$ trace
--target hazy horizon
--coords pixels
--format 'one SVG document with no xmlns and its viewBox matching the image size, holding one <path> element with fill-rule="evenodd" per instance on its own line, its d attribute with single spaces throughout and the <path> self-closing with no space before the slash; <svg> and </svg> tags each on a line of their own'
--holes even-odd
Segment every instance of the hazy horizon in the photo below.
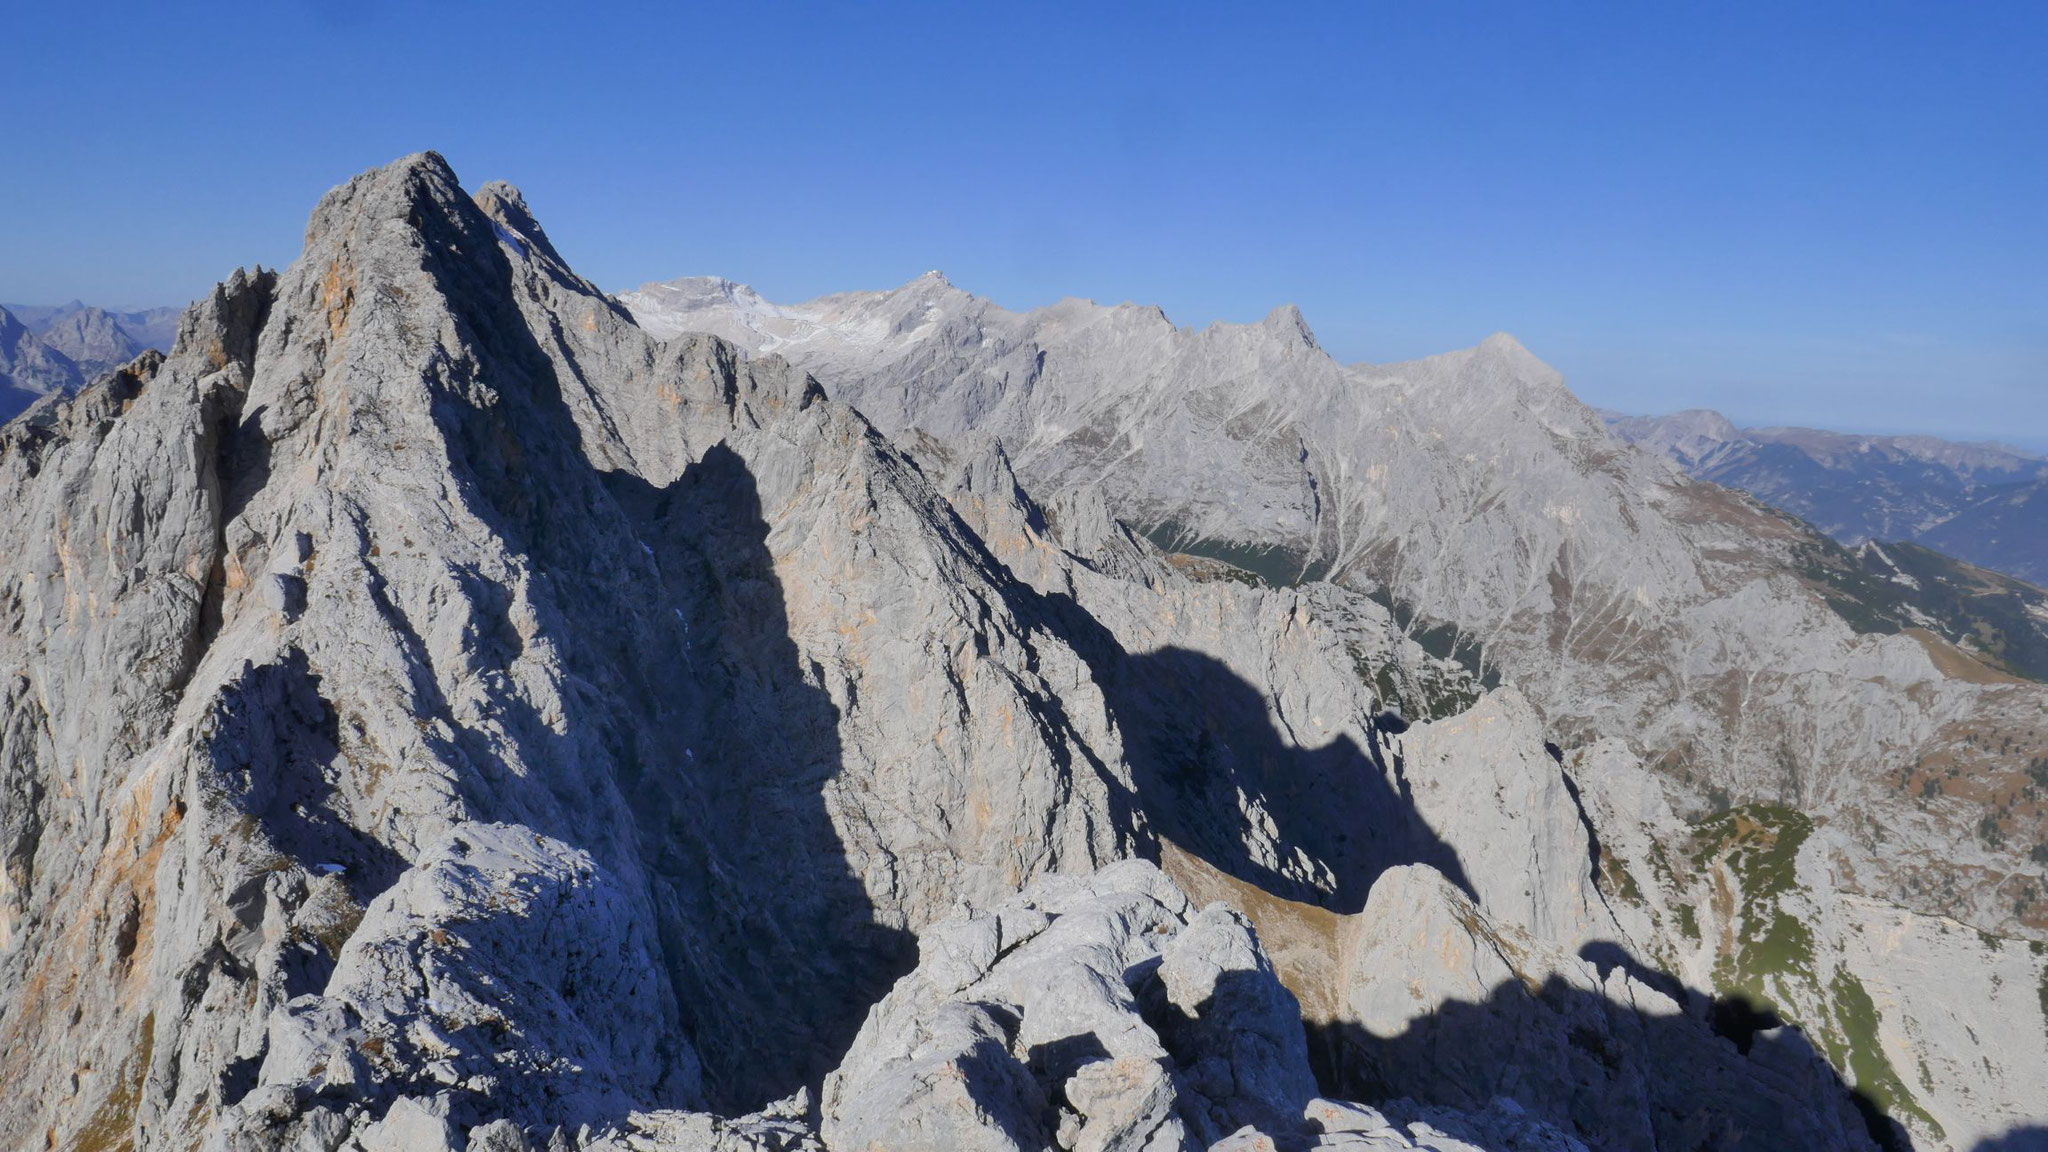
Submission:
<svg viewBox="0 0 2048 1152">
<path fill-rule="evenodd" d="M 1725 6 L 1698 12 L 1616 9 L 1561 18 L 1505 4 L 1444 5 L 1414 14 L 1331 5 L 1281 13 L 1161 8 L 968 10 L 932 5 L 768 11 L 312 4 L 192 12 L 118 2 L 85 12 L 23 11 L 0 54 L 0 96 L 14 113 L 10 180 L 0 188 L 0 299 L 145 307 L 195 297 L 238 265 L 289 263 L 318 196 L 358 172 L 421 148 L 442 151 L 471 186 L 497 178 L 519 185 L 577 270 L 613 291 L 688 274 L 724 274 L 780 301 L 895 285 L 936 266 L 967 290 L 1021 310 L 1071 296 L 1159 305 L 1180 324 L 1254 320 L 1291 301 L 1342 361 L 1412 360 L 1508 331 L 1561 371 L 1587 403 L 1642 414 L 1711 407 L 1741 422 L 2048 445 L 2048 161 L 2037 140 L 2048 84 L 2029 47 L 2048 35 L 2048 10 L 2017 4 L 1934 11 L 1909 5 Z M 266 60 L 259 97 L 226 100 L 210 71 L 158 67 L 141 86 L 78 84 L 83 46 L 106 58 Z"/>
<path fill-rule="evenodd" d="M 1579 399 L 1591 407 L 1630 416 L 1665 416 L 1696 409 L 1716 411 L 1740 429 L 1802 428 L 1868 436 L 1930 436 L 1963 443 L 1990 444 L 2048 457 L 2048 433 L 2031 439 L 1991 432 L 1981 434 L 1933 432 L 1923 425 L 1858 422 L 1852 419 L 1787 419 L 1779 416 L 1754 417 L 1738 411 L 1697 403 L 1684 403 L 1657 410 L 1644 410 L 1607 403 L 1587 393 L 1566 373 L 1565 383 Z M 139 312 L 169 306 L 184 308 L 186 304 L 108 304 L 74 297 L 63 301 L 0 301 L 0 307 L 12 309 L 18 307 L 45 308 L 81 304 L 112 312 Z M 1180 327 L 1203 327 L 1210 323 L 1254 323 L 1264 315 L 1247 318 L 1216 318 L 1190 325 L 1168 312 L 1168 319 Z M 750 287 L 756 287 L 743 278 L 705 273 L 699 275 L 724 279 Z M 616 295 L 641 285 L 599 286 Z M 882 291 L 900 284 L 846 289 L 842 291 Z M 1322 339 L 1312 316 L 1303 316 L 1320 343 Z M 1444 353 L 1477 344 L 1484 336 L 1463 345 L 1436 350 Z M 1538 347 L 1529 350 L 1540 359 L 1557 367 Z M 1029 308 L 1014 308 L 1009 302 L 991 298 L 995 304 L 1020 312 Z M 1348 363 L 1388 363 L 1392 360 L 1363 361 L 1338 357 Z M 1132 303 L 1147 307 L 1142 301 L 1092 301 L 1103 304 Z M 801 303 L 798 298 L 778 299 L 768 297 L 776 303 Z M 1056 301 L 1045 301 L 1027 307 L 1040 307 Z"/>
</svg>

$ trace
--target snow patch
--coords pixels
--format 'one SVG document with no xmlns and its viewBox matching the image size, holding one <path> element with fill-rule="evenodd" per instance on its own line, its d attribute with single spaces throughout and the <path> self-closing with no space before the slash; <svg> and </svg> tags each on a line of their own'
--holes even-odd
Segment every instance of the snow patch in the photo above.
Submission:
<svg viewBox="0 0 2048 1152">
<path fill-rule="evenodd" d="M 511 247 L 523 257 L 529 255 L 529 248 L 523 237 L 494 220 L 491 225 L 494 233 L 500 241 Z"/>
</svg>

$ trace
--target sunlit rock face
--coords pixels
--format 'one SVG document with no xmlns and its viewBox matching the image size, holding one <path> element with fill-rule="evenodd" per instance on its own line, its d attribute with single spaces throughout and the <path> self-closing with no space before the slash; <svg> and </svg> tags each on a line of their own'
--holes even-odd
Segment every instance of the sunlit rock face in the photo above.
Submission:
<svg viewBox="0 0 2048 1152">
<path fill-rule="evenodd" d="M 1976 1033 L 1932 1018 L 1935 942 L 1888 948 L 1870 926 L 1913 913 L 1841 892 L 1868 879 L 1863 829 L 1835 810 L 1745 807 L 1701 824 L 1684 778 L 1643 764 L 1667 730 L 1717 731 L 1705 713 L 1586 741 L 1633 697 L 1560 711 L 1564 688 L 1616 681 L 1569 653 L 1605 626 L 1567 615 L 1562 648 L 1518 633 L 1522 545 L 1567 538 L 1646 464 L 1622 452 L 1547 496 L 1516 487 L 1475 515 L 1505 532 L 1493 557 L 1453 518 L 1431 527 L 1476 567 L 1438 573 L 1411 550 L 1383 556 L 1454 602 L 1513 608 L 1491 648 L 1536 654 L 1468 668 L 1382 583 L 1260 578 L 1265 543 L 1333 540 L 1322 575 L 1383 497 L 1333 483 L 1237 386 L 1288 371 L 1334 415 L 1358 397 L 1418 390 L 1328 363 L 1292 312 L 1245 333 L 1188 334 L 1136 311 L 1090 336 L 1092 310 L 1056 311 L 1107 382 L 1151 353 L 1231 369 L 1196 400 L 1163 368 L 1118 384 L 1171 398 L 1124 430 L 1186 429 L 1178 448 L 1105 470 L 1070 452 L 976 362 L 939 358 L 892 393 L 849 361 L 842 379 L 708 334 L 666 330 L 575 276 L 511 187 L 464 192 L 443 160 L 425 153 L 358 177 L 322 200 L 291 268 L 237 273 L 184 315 L 168 357 L 146 356 L 0 433 L 0 1039 L 0 1128 L 10 1146 L 92 1149 L 1496 1148 L 1872 1146 L 1859 1091 L 1925 1141 L 1958 1145 L 2023 1122 L 2048 1035 L 2022 1026 L 2038 958 L 2007 941 L 1968 1003 L 2020 1023 Z M 1860 640 L 1776 575 L 1715 591 L 1687 527 L 1639 513 L 1642 547 L 1581 571 L 1656 577 L 1700 612 L 1799 608 L 1788 650 L 1832 653 L 1912 731 L 1970 719 L 1988 698 L 2038 708 L 2032 687 L 1944 680 L 1917 639 Z M 1429 369 L 1443 394 L 1572 443 L 1576 404 L 1520 350 L 1498 341 Z M 1457 448 L 1404 430 L 1381 467 L 1397 489 Z M 1746 730 L 1698 751 L 1698 779 L 1744 779 Z M 1197 555 L 1186 540 L 1254 511 L 1269 533 Z M 882 325 L 908 346 L 959 325 L 918 311 Z M 1535 489 L 1553 472 L 1529 440 L 1500 439 Z M 1733 1010 L 1739 992 L 1808 1027 L 1761 1026 Z M 1915 1057 L 1954 1071 L 1969 1092 L 1920 1089 Z M 1762 949 L 1782 914 L 1807 927 L 1802 949 Z M 1143 504 L 1177 483 L 1188 498 L 1169 518 Z M 1971 1044 L 2004 1046 L 1981 1075 Z"/>
</svg>

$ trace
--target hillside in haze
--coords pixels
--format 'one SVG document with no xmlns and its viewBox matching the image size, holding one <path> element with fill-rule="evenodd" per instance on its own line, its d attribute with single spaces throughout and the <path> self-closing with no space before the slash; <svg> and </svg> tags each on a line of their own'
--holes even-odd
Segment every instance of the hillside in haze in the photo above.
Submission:
<svg viewBox="0 0 2048 1152">
<path fill-rule="evenodd" d="M 1178 328 L 1156 309 L 1075 301 L 1014 313 L 929 274 L 899 288 L 779 305 L 726 280 L 681 280 L 611 297 L 577 274 L 509 184 L 468 190 L 427 152 L 360 175 L 320 199 L 291 267 L 237 271 L 184 313 L 168 356 L 146 353 L 0 431 L 0 1072 L 0 1132 L 9 1146 L 79 1149 L 863 1152 L 874 1149 L 1111 1150 L 2013 1149 L 2044 1134 L 2048 1053 L 2048 687 L 2021 674 L 2026 638 L 1992 651 L 1907 553 L 1882 572 L 1801 521 L 1630 448 L 1512 337 L 1403 364 L 1340 365 L 1291 306 L 1255 324 Z"/>
<path fill-rule="evenodd" d="M 70 393 L 97 376 L 128 363 L 146 349 L 164 350 L 172 345 L 181 308 L 161 308 L 128 312 L 110 312 L 75 301 L 56 307 L 0 305 L 0 421 L 11 419 L 45 395 Z"/>
<path fill-rule="evenodd" d="M 1810 522 L 1840 542 L 1853 545 L 1874 541 L 1911 541 L 2039 585 L 2048 585 L 2048 459 L 2000 444 L 1952 442 L 1931 437 L 1854 435 L 1799 428 L 1738 428 L 1717 412 L 1695 410 L 1662 417 L 1633 417 L 1603 412 L 1609 426 L 1626 440 L 1670 458 L 1692 476 L 1739 489 Z"/>
</svg>

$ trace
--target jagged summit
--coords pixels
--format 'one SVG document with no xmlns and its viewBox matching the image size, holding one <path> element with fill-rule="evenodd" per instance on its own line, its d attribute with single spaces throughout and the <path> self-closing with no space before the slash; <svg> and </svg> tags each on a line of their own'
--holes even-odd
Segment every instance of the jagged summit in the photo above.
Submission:
<svg viewBox="0 0 2048 1152">
<path fill-rule="evenodd" d="M 516 243 L 536 249 L 552 263 L 566 267 L 545 232 L 531 214 L 520 191 L 508 183 L 494 180 L 480 187 L 474 198 L 478 207 Z"/>
<path fill-rule="evenodd" d="M 411 154 L 380 167 L 367 170 L 326 193 L 309 217 L 303 247 L 309 251 L 330 234 L 349 227 L 363 214 L 416 227 L 420 222 L 414 212 L 436 207 L 445 212 L 457 201 L 468 201 L 451 166 L 438 152 L 426 151 Z"/>
<path fill-rule="evenodd" d="M 1296 340 L 1310 348 L 1320 350 L 1315 338 L 1297 305 L 1289 303 L 1278 306 L 1262 321 L 1262 326 Z"/>
</svg>

